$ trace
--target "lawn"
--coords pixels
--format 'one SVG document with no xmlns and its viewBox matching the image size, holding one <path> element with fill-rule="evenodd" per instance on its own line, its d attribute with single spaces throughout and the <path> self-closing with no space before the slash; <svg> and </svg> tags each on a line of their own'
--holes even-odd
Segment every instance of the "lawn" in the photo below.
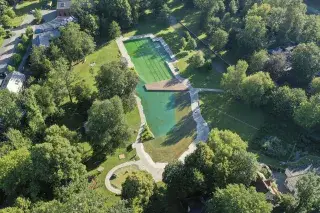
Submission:
<svg viewBox="0 0 320 213">
<path fill-rule="evenodd" d="M 93 53 L 87 56 L 85 62 L 83 63 L 81 62 L 75 66 L 74 65 L 73 72 L 78 73 L 78 75 L 81 81 L 95 88 L 94 84 L 95 80 L 95 77 L 100 68 L 103 64 L 108 63 L 112 61 L 116 61 L 120 59 L 120 54 L 116 43 L 114 40 L 100 47 Z"/>
<path fill-rule="evenodd" d="M 23 1 L 23 3 L 17 5 L 16 9 L 15 10 L 17 16 L 12 20 L 13 26 L 13 27 L 17 27 L 20 26 L 24 19 L 26 15 L 26 14 L 35 9 L 41 7 L 41 4 L 39 0 L 34 0 L 36 1 Z"/>
<path fill-rule="evenodd" d="M 192 143 L 196 136 L 196 124 L 193 119 L 191 109 L 190 102 L 190 98 L 188 93 L 177 93 L 175 98 L 175 102 L 177 105 L 175 114 L 176 118 L 176 124 L 166 135 L 144 143 L 145 150 L 149 153 L 153 160 L 157 162 L 169 162 L 178 159 L 183 152 L 187 150 L 188 146 Z"/>
<path fill-rule="evenodd" d="M 115 171 L 116 178 L 115 178 L 110 181 L 112 186 L 119 189 L 122 189 L 122 184 L 125 182 L 126 178 L 135 172 L 139 171 L 140 170 L 138 166 L 136 165 L 129 165 L 131 166 L 124 167 L 119 169 Z"/>
</svg>

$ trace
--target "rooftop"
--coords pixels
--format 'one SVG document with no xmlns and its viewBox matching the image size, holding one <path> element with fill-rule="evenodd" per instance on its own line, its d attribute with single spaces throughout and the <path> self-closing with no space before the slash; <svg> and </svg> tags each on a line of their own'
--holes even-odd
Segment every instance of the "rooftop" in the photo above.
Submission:
<svg viewBox="0 0 320 213">
<path fill-rule="evenodd" d="M 51 40 L 60 36 L 60 31 L 58 30 L 54 30 L 52 31 L 46 32 L 36 35 L 35 36 L 34 41 L 33 39 L 33 44 L 37 46 L 43 46 L 47 47 L 51 44 L 50 43 Z"/>
<path fill-rule="evenodd" d="M 1 86 L 2 89 L 7 89 L 11 92 L 17 93 L 21 91 L 26 78 L 25 79 L 25 75 L 19 72 L 15 72 L 15 71 L 13 72 L 8 74 L 4 80 Z"/>
<path fill-rule="evenodd" d="M 71 0 L 58 0 L 57 5 L 57 10 L 59 10 L 70 9 L 71 5 Z"/>
</svg>

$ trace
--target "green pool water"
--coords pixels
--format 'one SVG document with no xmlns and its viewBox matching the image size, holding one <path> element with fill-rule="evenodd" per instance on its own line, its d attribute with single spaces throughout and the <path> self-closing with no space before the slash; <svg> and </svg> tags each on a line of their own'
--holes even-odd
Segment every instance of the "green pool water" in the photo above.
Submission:
<svg viewBox="0 0 320 213">
<path fill-rule="evenodd" d="M 147 83 L 151 83 L 172 78 L 173 77 L 165 62 L 169 57 L 162 45 L 158 42 L 154 42 L 150 39 L 140 39 L 124 42 L 125 46 L 129 54 L 139 76 L 140 81 L 136 88 L 136 92 L 141 99 L 148 124 L 155 137 L 165 136 L 176 124 L 176 110 L 175 97 L 176 93 L 172 92 L 149 92 L 145 90 L 144 85 Z"/>
</svg>

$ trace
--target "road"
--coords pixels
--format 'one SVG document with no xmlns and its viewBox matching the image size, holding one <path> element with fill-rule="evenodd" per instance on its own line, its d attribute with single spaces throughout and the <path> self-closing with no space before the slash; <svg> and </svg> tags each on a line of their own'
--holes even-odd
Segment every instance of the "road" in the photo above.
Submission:
<svg viewBox="0 0 320 213">
<path fill-rule="evenodd" d="M 24 19 L 24 20 L 20 26 L 10 31 L 14 34 L 11 38 L 5 39 L 1 48 L 0 49 L 0 73 L 5 72 L 8 64 L 9 63 L 12 56 L 15 52 L 15 48 L 18 44 L 20 39 L 19 38 L 22 33 L 25 33 L 27 27 L 30 26 L 34 28 L 35 25 L 30 24 L 34 21 L 34 16 L 30 14 L 27 14 Z M 53 10 L 42 10 L 43 17 L 46 22 L 52 20 L 55 16 L 55 11 Z"/>
</svg>

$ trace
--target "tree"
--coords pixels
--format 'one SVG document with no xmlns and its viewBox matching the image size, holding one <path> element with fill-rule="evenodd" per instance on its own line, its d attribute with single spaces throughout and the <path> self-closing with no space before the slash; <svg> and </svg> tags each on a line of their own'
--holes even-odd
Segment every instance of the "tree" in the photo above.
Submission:
<svg viewBox="0 0 320 213">
<path fill-rule="evenodd" d="M 229 10 L 231 14 L 235 15 L 237 13 L 238 9 L 238 1 L 236 0 L 231 0 L 229 4 Z"/>
<path fill-rule="evenodd" d="M 258 72 L 245 78 L 242 83 L 241 88 L 242 86 L 242 92 L 241 90 L 243 100 L 244 100 L 248 103 L 258 106 L 262 105 L 266 103 L 266 99 L 265 95 L 271 92 L 271 90 L 276 86 L 270 77 L 269 73 L 262 72 Z"/>
<path fill-rule="evenodd" d="M 22 56 L 20 54 L 16 53 L 14 53 L 12 57 L 12 65 L 16 67 L 18 67 L 20 64 L 22 60 Z"/>
<path fill-rule="evenodd" d="M 311 128 L 320 123 L 320 94 L 315 94 L 317 95 L 311 96 L 309 101 L 303 101 L 294 111 L 294 119 L 297 124 L 305 128 Z"/>
<path fill-rule="evenodd" d="M 287 86 L 282 86 L 284 87 L 279 87 L 272 91 L 271 98 L 270 98 L 272 102 L 273 108 L 273 112 L 278 116 L 287 115 L 285 116 L 292 117 L 293 115 L 294 109 L 295 109 L 303 102 L 307 101 L 307 97 L 305 92 L 303 89 L 297 88 L 291 88 Z"/>
<path fill-rule="evenodd" d="M 34 15 L 35 20 L 37 24 L 40 24 L 42 20 L 42 14 L 40 9 L 35 9 L 35 11 L 33 15 Z"/>
<path fill-rule="evenodd" d="M 197 43 L 195 39 L 193 38 L 192 38 L 188 40 L 187 47 L 188 50 L 195 50 L 197 47 Z"/>
<path fill-rule="evenodd" d="M 311 85 L 311 86 L 313 94 L 320 93 L 320 77 L 316 77 L 312 80 Z"/>
<path fill-rule="evenodd" d="M 90 143 L 95 151 L 111 153 L 118 147 L 129 139 L 130 134 L 128 128 L 124 115 L 124 113 L 120 97 L 115 96 L 111 99 L 109 99 L 102 101 L 98 100 L 94 102 L 92 106 L 88 112 L 88 120 L 86 125 L 87 133 L 90 138 Z"/>
<path fill-rule="evenodd" d="M 248 50 L 248 52 L 252 52 L 256 50 L 258 50 L 266 46 L 267 42 L 266 34 L 267 34 L 266 22 L 259 16 L 247 16 L 245 20 L 245 27 L 238 35 L 238 40 L 240 45 L 244 48 Z"/>
<path fill-rule="evenodd" d="M 71 144 L 75 144 L 75 143 L 79 142 L 79 136 L 77 133 L 77 132 L 69 130 L 66 126 L 59 126 L 55 124 L 51 126 L 45 130 L 45 141 L 51 141 L 51 138 L 59 137 L 66 138 Z"/>
<path fill-rule="evenodd" d="M 28 26 L 26 30 L 26 35 L 29 37 L 33 35 L 33 28 L 30 26 Z"/>
<path fill-rule="evenodd" d="M 0 111 L 1 125 L 6 129 L 10 128 L 10 127 L 19 129 L 21 123 L 20 123 L 23 116 L 23 113 L 19 102 L 20 102 L 18 97 L 15 93 L 11 93 L 7 90 L 0 90 L 0 106 L 1 110 Z"/>
<path fill-rule="evenodd" d="M 32 192 L 33 194 L 37 194 L 41 192 L 46 192 L 52 195 L 52 191 L 45 186 L 47 185 L 51 186 L 50 188 L 54 190 L 60 187 L 68 184 L 72 181 L 76 181 L 80 179 L 86 172 L 85 167 L 81 162 L 82 158 L 80 153 L 77 148 L 71 145 L 68 139 L 58 136 L 47 137 L 48 140 L 44 143 L 35 145 L 32 149 L 31 152 L 33 180 L 34 183 L 39 186 L 38 189 Z M 39 187 L 43 185 L 43 188 Z M 42 183 L 46 185 L 41 184 Z"/>
<path fill-rule="evenodd" d="M 319 45 L 320 43 L 320 17 L 317 15 L 307 15 L 306 18 L 306 22 L 301 36 L 302 38 L 302 42 L 313 42 Z"/>
<path fill-rule="evenodd" d="M 154 184 L 153 178 L 150 174 L 145 171 L 140 171 L 132 174 L 128 176 L 124 183 L 122 185 L 122 191 L 121 195 L 122 199 L 124 199 L 128 200 L 129 204 L 134 210 L 134 212 L 143 212 L 143 207 L 145 207 L 148 205 L 150 197 L 152 196 L 155 183 Z"/>
<path fill-rule="evenodd" d="M 246 73 L 248 66 L 247 62 L 242 60 L 239 60 L 235 66 L 232 66 L 228 67 L 227 72 L 228 73 L 224 73 L 222 77 L 221 84 L 224 90 L 226 90 L 226 92 L 235 97 L 239 97 L 241 93 L 241 86 L 242 82 L 246 77 Z"/>
<path fill-rule="evenodd" d="M 111 40 L 116 38 L 120 36 L 121 34 L 121 29 L 118 23 L 114 21 L 112 21 L 109 27 L 108 34 L 109 32 L 109 37 Z"/>
<path fill-rule="evenodd" d="M 12 199 L 16 197 L 20 194 L 25 193 L 24 187 L 26 186 L 30 179 L 30 167 L 31 163 L 30 158 L 30 153 L 25 147 L 20 149 L 16 150 L 10 152 L 6 155 L 0 158 L 0 189 L 8 196 Z"/>
<path fill-rule="evenodd" d="M 203 65 L 204 67 L 205 61 L 204 55 L 202 51 L 198 51 L 197 53 L 193 55 L 190 59 L 191 66 L 195 67 L 196 68 L 201 68 Z"/>
<path fill-rule="evenodd" d="M 187 46 L 187 41 L 185 37 L 182 37 L 180 41 L 181 45 L 181 50 L 184 50 Z"/>
<path fill-rule="evenodd" d="M 18 52 L 21 54 L 23 54 L 25 50 L 25 48 L 23 44 L 22 43 L 18 43 L 17 48 Z"/>
<path fill-rule="evenodd" d="M 128 0 L 102 0 L 98 3 L 97 7 L 99 11 L 103 15 L 100 17 L 104 17 L 108 20 L 117 20 L 120 25 L 122 28 L 126 28 L 130 27 L 133 23 L 132 10 L 131 6 Z"/>
<path fill-rule="evenodd" d="M 5 15 L 7 15 L 12 19 L 13 19 L 17 16 L 16 15 L 13 9 L 11 8 L 7 8 L 4 12 Z"/>
<path fill-rule="evenodd" d="M 168 164 L 165 168 L 163 175 L 163 182 L 167 184 L 168 193 L 171 199 L 183 199 L 194 195 L 198 193 L 205 193 L 207 186 L 206 188 L 205 176 L 196 168 L 188 167 L 184 166 L 182 162 L 174 162 Z"/>
<path fill-rule="evenodd" d="M 80 30 L 80 26 L 78 24 L 71 22 L 72 23 L 68 23 L 66 27 L 61 28 L 61 35 L 58 42 L 59 46 L 64 52 L 66 57 L 69 61 L 70 63 L 75 62 L 76 62 L 82 59 L 87 55 L 93 52 L 95 48 L 95 44 L 92 36 L 89 35 L 85 32 Z"/>
<path fill-rule="evenodd" d="M 1 22 L 4 28 L 8 28 L 12 27 L 13 23 L 12 24 L 12 19 L 7 15 L 3 15 L 1 18 Z"/>
<path fill-rule="evenodd" d="M 213 166 L 213 178 L 215 186 L 222 187 L 229 183 L 239 183 L 249 185 L 252 181 L 256 179 L 256 174 L 258 170 L 258 164 L 256 156 L 246 151 L 248 146 L 247 143 L 242 140 L 239 135 L 228 130 L 223 130 L 213 129 L 210 133 L 208 141 L 208 144 L 214 153 Z"/>
<path fill-rule="evenodd" d="M 5 37 L 6 33 L 5 29 L 1 26 L 0 29 L 0 36 L 1 38 Z"/>
<path fill-rule="evenodd" d="M 96 77 L 96 85 L 98 89 L 98 95 L 100 99 L 109 99 L 115 96 L 119 96 L 123 100 L 128 98 L 132 94 L 135 89 L 138 82 L 138 77 L 136 73 L 128 68 L 120 62 L 112 62 L 101 66 L 99 73 Z M 124 108 L 126 107 L 128 106 L 124 106 Z"/>
<path fill-rule="evenodd" d="M 74 95 L 78 102 L 78 105 L 86 110 L 88 110 L 88 107 L 91 106 L 95 96 L 95 94 L 92 88 L 87 83 L 83 82 L 79 82 L 72 86 L 72 94 Z"/>
<path fill-rule="evenodd" d="M 272 79 L 276 81 L 285 75 L 287 71 L 286 69 L 288 65 L 287 58 L 287 56 L 283 53 L 276 53 L 271 55 L 270 54 L 269 60 L 266 61 L 264 68 L 264 70 L 268 72 L 272 78 Z"/>
<path fill-rule="evenodd" d="M 31 148 L 32 144 L 31 140 L 23 135 L 19 130 L 14 129 L 10 128 L 5 134 L 5 136 L 7 139 L 8 140 L 3 143 L 9 148 L 7 149 L 8 151 L 17 150 L 23 148 L 27 148 L 27 149 Z"/>
<path fill-rule="evenodd" d="M 219 28 L 215 31 L 214 31 L 212 35 L 210 40 L 213 47 L 216 51 L 220 51 L 220 50 L 224 49 L 225 45 L 228 43 L 228 39 L 229 35 L 228 32 L 227 32 L 220 28 Z"/>
<path fill-rule="evenodd" d="M 292 73 L 296 80 L 298 82 L 302 84 L 306 84 L 310 82 L 316 73 L 319 72 L 320 68 L 320 56 L 319 58 L 320 47 L 318 46 L 314 43 L 308 43 L 306 44 L 302 43 L 297 46 L 293 51 L 292 56 Z"/>
<path fill-rule="evenodd" d="M 302 177 L 301 177 L 297 183 L 297 193 L 298 201 L 297 212 L 316 212 L 320 210 L 320 176 L 314 173 L 310 173 L 306 175 Z"/>
<path fill-rule="evenodd" d="M 255 53 L 251 56 L 250 61 L 249 69 L 251 73 L 260 72 L 258 71 L 263 71 L 266 63 L 269 59 L 269 56 L 267 51 L 263 49 L 257 52 L 253 52 Z"/>
<path fill-rule="evenodd" d="M 159 14 L 158 17 L 159 20 L 166 25 L 169 24 L 170 12 L 171 14 L 170 8 L 166 5 L 168 4 L 164 4 L 161 9 Z"/>
<path fill-rule="evenodd" d="M 257 193 L 254 187 L 246 188 L 243 184 L 238 185 L 234 185 L 230 184 L 224 189 L 219 189 L 215 192 L 214 196 L 211 200 L 207 201 L 206 210 L 205 212 L 210 213 L 218 213 L 222 212 L 227 213 L 235 213 L 233 212 L 242 213 L 250 212 L 255 213 L 271 213 L 272 209 L 272 205 L 267 202 L 263 193 Z"/>
<path fill-rule="evenodd" d="M 30 69 L 32 72 L 33 76 L 34 76 L 37 78 L 41 78 L 45 76 L 52 68 L 52 63 L 46 56 L 46 48 L 43 46 L 38 46 L 40 47 L 33 46 L 32 51 L 30 57 Z"/>
</svg>

